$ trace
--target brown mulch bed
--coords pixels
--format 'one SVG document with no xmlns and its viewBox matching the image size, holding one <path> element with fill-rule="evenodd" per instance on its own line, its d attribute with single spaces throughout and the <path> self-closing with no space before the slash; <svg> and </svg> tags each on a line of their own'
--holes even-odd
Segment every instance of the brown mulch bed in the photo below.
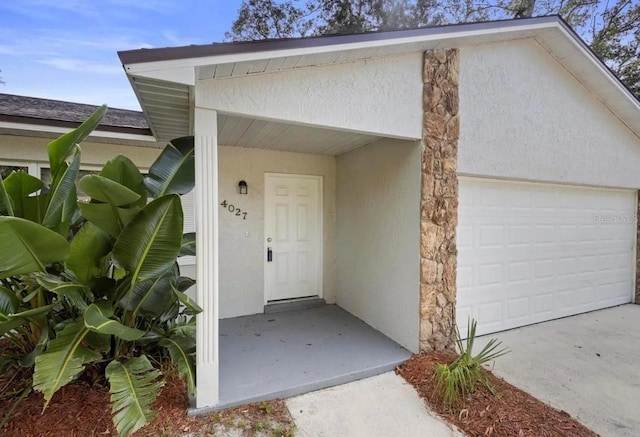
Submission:
<svg viewBox="0 0 640 437">
<path fill-rule="evenodd" d="M 286 437 L 292 435 L 295 427 L 284 402 L 280 400 L 252 404 L 203 416 L 187 417 L 188 399 L 185 383 L 173 372 L 166 372 L 166 383 L 155 404 L 156 418 L 134 434 L 135 437 L 178 436 L 205 436 L 228 435 L 232 433 L 236 436 L 279 436 Z M 73 437 L 118 436 L 112 422 L 108 391 L 102 388 L 81 383 L 73 383 L 61 388 L 55 395 L 46 410 L 42 411 L 44 402 L 41 394 L 33 392 L 21 402 L 10 419 L 0 431 L 0 436 L 31 437 Z M 4 400 L 0 399 L 0 420 L 4 417 L 4 413 L 13 405 L 14 399 Z M 0 377 L 0 388 L 4 388 Z"/>
<path fill-rule="evenodd" d="M 480 383 L 472 395 L 450 408 L 446 408 L 442 403 L 433 383 L 433 377 L 436 365 L 440 363 L 451 363 L 457 356 L 451 352 L 439 352 L 430 354 L 415 355 L 395 371 L 411 383 L 434 411 L 468 435 L 474 437 L 485 437 L 490 436 L 499 437 L 593 437 L 598 435 L 575 420 L 567 413 L 553 408 L 503 380 L 486 371 L 487 376 L 496 393 L 495 395 Z"/>
</svg>

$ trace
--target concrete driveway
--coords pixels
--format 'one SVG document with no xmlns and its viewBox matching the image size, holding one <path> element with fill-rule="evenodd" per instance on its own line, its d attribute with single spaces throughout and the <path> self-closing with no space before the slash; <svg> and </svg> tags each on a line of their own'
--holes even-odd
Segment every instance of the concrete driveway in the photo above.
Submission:
<svg viewBox="0 0 640 437">
<path fill-rule="evenodd" d="M 495 374 L 556 408 L 566 411 L 590 429 L 606 437 L 640 436 L 640 305 L 626 305 L 593 312 L 481 337 L 474 348 L 475 353 L 491 338 L 499 338 L 512 352 L 498 359 L 493 370 Z"/>
</svg>

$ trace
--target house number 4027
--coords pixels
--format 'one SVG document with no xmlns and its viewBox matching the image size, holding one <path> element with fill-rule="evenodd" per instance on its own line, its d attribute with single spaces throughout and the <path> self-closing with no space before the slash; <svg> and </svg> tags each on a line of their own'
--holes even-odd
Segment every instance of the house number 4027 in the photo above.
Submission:
<svg viewBox="0 0 640 437">
<path fill-rule="evenodd" d="M 229 204 L 225 199 L 220 205 L 226 209 L 229 212 L 233 214 L 238 217 L 242 217 L 243 220 L 246 220 L 247 214 L 247 212 L 242 211 L 240 208 L 236 207 L 232 204 Z"/>
</svg>

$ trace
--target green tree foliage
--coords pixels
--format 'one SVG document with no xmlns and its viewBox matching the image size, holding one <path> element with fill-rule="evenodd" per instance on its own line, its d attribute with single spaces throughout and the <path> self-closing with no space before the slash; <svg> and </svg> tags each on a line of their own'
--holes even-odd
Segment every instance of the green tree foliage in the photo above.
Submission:
<svg viewBox="0 0 640 437">
<path fill-rule="evenodd" d="M 121 435 L 130 435 L 154 416 L 150 408 L 163 382 L 161 373 L 150 364 L 164 357 L 171 359 L 187 382 L 190 392 L 194 392 L 195 314 L 202 311 L 184 292 L 194 284 L 193 279 L 180 276 L 177 257 L 195 252 L 194 234 L 183 235 L 183 214 L 179 195 L 189 192 L 194 185 L 193 137 L 179 138 L 166 147 L 145 178 L 128 158 L 120 155 L 106 163 L 98 175 L 86 175 L 78 183 L 90 201 L 78 201 L 76 187 L 81 152 L 80 143 L 97 127 L 106 111 L 104 105 L 78 128 L 51 142 L 48 149 L 52 180 L 48 185 L 22 171 L 10 173 L 4 181 L 0 176 L 0 282 L 0 335 L 9 347 L 0 352 L 0 372 L 10 372 L 33 367 L 32 389 L 42 393 L 47 406 L 58 389 L 85 374 L 100 375 L 109 382 L 115 427 Z"/>
<path fill-rule="evenodd" d="M 407 0 L 243 0 L 236 19 L 226 37 L 229 41 L 295 37 L 328 34 L 356 33 L 379 30 L 400 29 L 458 23 L 559 14 L 570 24 L 592 49 L 629 88 L 636 96 L 640 96 L 640 2 L 636 0 Z"/>
</svg>

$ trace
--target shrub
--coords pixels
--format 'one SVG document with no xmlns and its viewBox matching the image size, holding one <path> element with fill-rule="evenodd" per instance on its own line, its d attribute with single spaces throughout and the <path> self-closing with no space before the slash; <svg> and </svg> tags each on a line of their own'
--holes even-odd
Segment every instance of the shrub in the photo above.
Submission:
<svg viewBox="0 0 640 437">
<path fill-rule="evenodd" d="M 492 361 L 509 352 L 506 348 L 498 349 L 502 343 L 492 338 L 477 355 L 473 357 L 473 347 L 476 335 L 477 321 L 470 319 L 467 329 L 467 335 L 464 342 L 456 325 L 456 345 L 459 355 L 457 359 L 450 364 L 438 364 L 435 369 L 434 379 L 436 384 L 436 388 L 440 395 L 445 406 L 450 407 L 457 402 L 460 396 L 465 396 L 475 391 L 478 382 L 482 382 L 493 393 L 493 388 L 486 377 L 482 368 L 483 364 Z"/>
<path fill-rule="evenodd" d="M 79 182 L 79 188 L 91 198 L 80 202 L 75 191 L 81 155 L 80 143 L 97 127 L 106 111 L 104 105 L 76 129 L 49 143 L 48 152 L 51 171 L 50 186 L 24 172 L 14 172 L 0 182 L 0 282 L 0 336 L 11 345 L 12 356 L 3 356 L 3 369 L 33 367 L 33 389 L 43 393 L 46 407 L 57 389 L 85 374 L 91 374 L 94 380 L 108 381 L 115 425 L 120 434 L 127 435 L 142 427 L 154 414 L 150 408 L 164 383 L 161 372 L 151 364 L 162 356 L 169 356 L 187 382 L 190 392 L 194 391 L 195 315 L 200 309 L 184 292 L 195 283 L 192 279 L 180 276 L 177 257 L 195 254 L 194 234 L 183 235 L 183 215 L 180 197 L 194 187 L 193 138 L 187 137 L 172 141 L 153 164 L 146 178 L 127 157 L 118 156 L 106 163 L 98 175 L 85 175 Z"/>
</svg>

